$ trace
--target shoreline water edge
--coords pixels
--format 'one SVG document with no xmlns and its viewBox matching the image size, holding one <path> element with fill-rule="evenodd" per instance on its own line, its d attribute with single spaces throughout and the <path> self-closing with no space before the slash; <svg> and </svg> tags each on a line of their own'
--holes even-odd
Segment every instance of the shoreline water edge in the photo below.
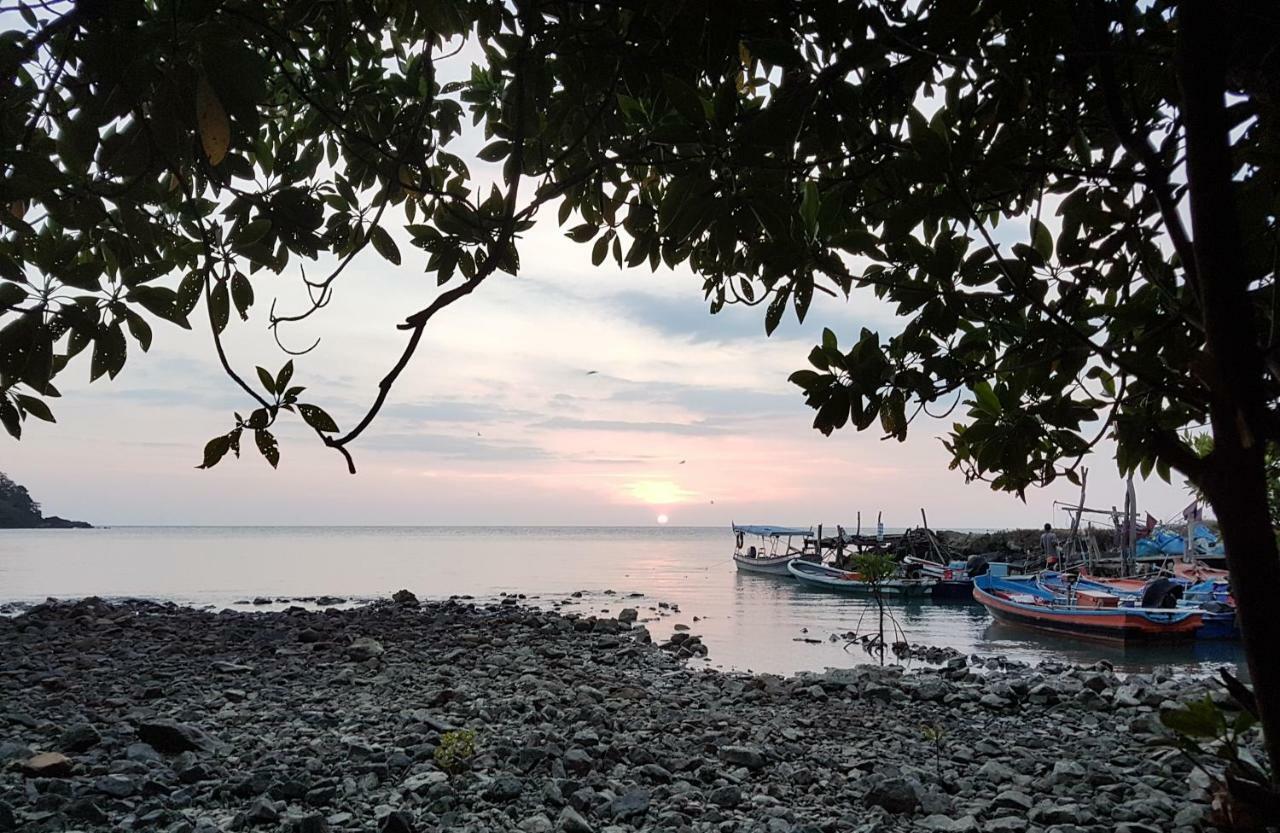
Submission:
<svg viewBox="0 0 1280 833">
<path fill-rule="evenodd" d="M 0 831 L 151 830 L 184 833 L 242 830 L 423 832 L 433 830 L 610 833 L 646 830 L 769 833 L 906 830 L 983 833 L 1212 831 L 1210 780 L 1172 749 L 1160 747 L 1159 709 L 1221 694 L 1210 678 L 1164 673 L 1117 675 L 1105 661 L 1088 666 L 987 663 L 977 669 L 962 655 L 936 667 L 859 666 L 781 677 L 692 668 L 683 660 L 700 654 L 698 638 L 685 631 L 658 645 L 627 607 L 610 619 L 523 606 L 514 596 L 498 602 L 421 602 L 404 590 L 391 599 L 349 609 L 216 612 L 145 600 L 48 602 L 0 622 Z"/>
</svg>

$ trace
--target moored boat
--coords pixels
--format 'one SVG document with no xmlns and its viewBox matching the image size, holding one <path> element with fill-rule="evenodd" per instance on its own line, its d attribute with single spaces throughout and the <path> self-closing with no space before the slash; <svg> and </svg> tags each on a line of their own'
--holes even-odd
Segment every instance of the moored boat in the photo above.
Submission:
<svg viewBox="0 0 1280 833">
<path fill-rule="evenodd" d="M 817 560 L 816 554 L 808 548 L 807 543 L 813 536 L 813 529 L 763 525 L 735 525 L 731 526 L 735 534 L 735 548 L 733 559 L 739 571 L 778 576 L 789 576 L 787 568 L 789 562 L 798 558 Z M 796 547 L 793 541 L 800 538 L 800 546 Z M 760 539 L 748 545 L 748 539 Z"/>
<path fill-rule="evenodd" d="M 787 565 L 788 571 L 798 580 L 808 585 L 841 592 L 863 594 L 875 594 L 876 586 L 862 578 L 857 572 L 838 568 L 829 565 L 798 560 L 794 560 Z M 936 583 L 936 579 L 892 577 L 878 582 L 878 588 L 883 594 L 906 597 L 927 595 Z"/>
<path fill-rule="evenodd" d="M 1234 604 L 1227 580 L 1216 575 L 1220 571 L 1210 571 L 1214 575 L 1200 582 L 1181 575 L 1140 578 L 1116 578 L 1085 576 L 1077 578 L 1060 573 L 1047 571 L 1040 574 L 1039 583 L 1051 591 L 1059 594 L 1068 592 L 1111 593 L 1120 599 L 1118 606 L 1199 611 L 1203 622 L 1195 635 L 1198 639 L 1234 639 L 1240 637 Z"/>
<path fill-rule="evenodd" d="M 1060 594 L 1042 585 L 1036 576 L 1006 577 L 985 575 L 974 578 L 974 596 L 998 621 L 1039 629 L 1085 637 L 1125 641 L 1132 640 L 1192 639 L 1204 622 L 1201 611 L 1172 608 L 1150 608 L 1120 605 L 1120 598 L 1114 593 L 1082 589 L 1066 594 Z"/>
</svg>

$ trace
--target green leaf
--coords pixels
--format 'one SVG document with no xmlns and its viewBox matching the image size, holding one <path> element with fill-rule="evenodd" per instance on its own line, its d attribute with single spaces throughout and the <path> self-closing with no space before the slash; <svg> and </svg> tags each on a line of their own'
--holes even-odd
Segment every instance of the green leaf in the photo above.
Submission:
<svg viewBox="0 0 1280 833">
<path fill-rule="evenodd" d="M 597 226 L 591 223 L 582 223 L 569 230 L 565 235 L 575 242 L 582 243 L 588 242 L 594 238 L 598 230 Z"/>
<path fill-rule="evenodd" d="M 477 157 L 486 162 L 496 162 L 500 161 L 508 156 L 510 152 L 510 143 L 505 140 L 497 140 L 486 146 L 476 153 Z"/>
<path fill-rule="evenodd" d="M 25 394 L 16 394 L 16 399 L 27 413 L 40 419 L 51 423 L 56 422 L 55 418 L 46 403 L 39 399 Z"/>
<path fill-rule="evenodd" d="M 1052 236 L 1046 226 L 1037 219 L 1032 218 L 1031 227 L 1032 247 L 1041 257 L 1046 262 L 1052 257 L 1054 245 Z"/>
<path fill-rule="evenodd" d="M 393 239 L 381 226 L 374 225 L 369 228 L 369 238 L 375 250 L 385 259 L 395 265 L 401 265 L 401 254 Z"/>
<path fill-rule="evenodd" d="M 203 462 L 196 468 L 205 469 L 213 467 L 223 458 L 231 446 L 231 436 L 227 434 L 212 439 L 205 446 L 203 454 Z"/>
<path fill-rule="evenodd" d="M 308 404 L 298 404 L 298 410 L 305 422 L 317 431 L 325 433 L 333 433 L 339 430 L 334 420 L 323 410 L 316 406 Z"/>
<path fill-rule="evenodd" d="M 664 89 L 671 103 L 679 114 L 688 121 L 694 124 L 705 124 L 706 116 L 701 99 L 696 88 L 683 80 L 671 75 L 664 75 L 662 80 Z"/>
<path fill-rule="evenodd" d="M 294 370 L 292 359 L 288 359 L 277 374 L 275 381 L 275 392 L 281 394 L 287 390 L 289 383 L 292 378 Z"/>
<path fill-rule="evenodd" d="M 124 310 L 129 331 L 145 353 L 152 343 L 152 331 L 150 325 L 138 314 L 131 309 Z"/>
<path fill-rule="evenodd" d="M 988 382 L 981 381 L 972 386 L 978 408 L 992 416 L 1000 416 L 1002 409 L 1001 403 Z"/>
<path fill-rule="evenodd" d="M 1226 724 L 1220 709 L 1207 697 L 1202 700 L 1193 702 L 1180 709 L 1165 709 L 1160 711 L 1160 720 L 1163 725 L 1180 734 L 1190 737 L 1214 738 L 1219 736 Z"/>
<path fill-rule="evenodd" d="M 273 468 L 278 467 L 279 457 L 278 443 L 275 438 L 269 431 L 264 428 L 259 428 L 254 431 L 255 444 L 262 455 Z"/>
<path fill-rule="evenodd" d="M 0 424 L 3 424 L 7 432 L 16 439 L 21 439 L 21 414 L 4 392 L 0 390 Z"/>
<path fill-rule="evenodd" d="M 165 287 L 141 285 L 130 289 L 126 297 L 130 300 L 136 302 L 155 315 L 176 324 L 186 329 L 190 329 L 190 325 L 187 319 L 187 311 L 179 302 L 178 294 L 172 289 Z"/>
<path fill-rule="evenodd" d="M 118 374 L 126 361 L 127 347 L 122 327 L 117 322 L 107 327 L 100 328 L 94 339 L 94 348 L 91 360 L 91 371 L 90 380 L 93 381 L 105 374 L 112 379 Z"/>
<path fill-rule="evenodd" d="M 277 389 L 274 378 L 267 370 L 260 366 L 256 366 L 256 371 L 260 381 L 266 391 L 273 396 L 277 393 Z"/>
<path fill-rule="evenodd" d="M 225 281 L 216 281 L 210 294 L 209 311 L 212 325 L 216 333 L 221 334 L 228 323 L 230 311 L 229 293 Z"/>
<path fill-rule="evenodd" d="M 16 306 L 24 301 L 28 295 L 27 290 L 14 283 L 4 282 L 0 282 L 0 309 Z"/>
<path fill-rule="evenodd" d="M 254 294 L 252 286 L 247 277 L 237 270 L 231 278 L 230 292 L 232 300 L 242 320 L 248 320 L 248 310 L 254 302 Z"/>
<path fill-rule="evenodd" d="M 818 220 L 820 208 L 820 198 L 817 183 L 811 180 L 805 180 L 802 200 L 800 206 L 800 215 L 807 233 L 810 239 L 816 238 L 818 229 Z"/>
</svg>

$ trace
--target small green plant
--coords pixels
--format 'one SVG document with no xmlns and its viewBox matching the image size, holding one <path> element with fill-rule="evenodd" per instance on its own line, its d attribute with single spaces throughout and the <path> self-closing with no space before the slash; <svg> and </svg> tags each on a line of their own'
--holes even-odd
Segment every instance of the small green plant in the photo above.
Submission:
<svg viewBox="0 0 1280 833">
<path fill-rule="evenodd" d="M 457 774 L 468 767 L 476 752 L 476 735 L 474 731 L 465 729 L 446 732 L 441 737 L 440 742 L 434 751 L 434 760 L 441 770 L 451 775 Z"/>
<path fill-rule="evenodd" d="M 1220 672 L 1233 703 L 1226 705 L 1218 703 L 1208 696 L 1175 709 L 1163 709 L 1160 714 L 1160 722 L 1173 732 L 1173 736 L 1156 743 L 1173 747 L 1187 757 L 1192 766 L 1203 771 L 1211 780 L 1215 826 L 1228 830 L 1255 830 L 1280 823 L 1280 794 L 1275 789 L 1268 767 L 1251 753 L 1248 741 L 1257 738 L 1257 705 L 1252 691 L 1223 668 Z"/>
<path fill-rule="evenodd" d="M 852 558 L 852 565 L 860 580 L 869 584 L 876 604 L 878 615 L 878 629 L 876 647 L 882 664 L 884 659 L 885 637 L 885 608 L 882 583 L 896 574 L 898 565 L 891 556 L 881 553 L 860 553 Z"/>
<path fill-rule="evenodd" d="M 921 727 L 922 734 L 926 740 L 932 743 L 934 747 L 935 759 L 935 773 L 939 780 L 942 778 L 940 765 L 941 753 L 944 740 L 947 734 L 946 728 L 938 723 L 931 725 L 925 725 Z"/>
</svg>

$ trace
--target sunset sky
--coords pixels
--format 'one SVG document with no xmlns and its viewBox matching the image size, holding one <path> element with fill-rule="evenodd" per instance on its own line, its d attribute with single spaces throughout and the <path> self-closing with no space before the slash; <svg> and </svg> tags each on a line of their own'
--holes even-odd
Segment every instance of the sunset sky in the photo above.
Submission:
<svg viewBox="0 0 1280 833">
<path fill-rule="evenodd" d="M 1029 525 L 1051 520 L 1053 499 L 1075 500 L 1079 491 L 1065 482 L 1022 502 L 947 470 L 943 423 L 919 421 L 904 445 L 847 429 L 827 439 L 809 427 L 813 415 L 786 377 L 801 366 L 825 324 L 848 340 L 863 325 L 887 331 L 894 317 L 872 297 L 817 300 L 804 327 L 790 318 L 766 340 L 761 309 L 729 308 L 712 317 L 701 298 L 701 282 L 689 273 L 590 267 L 589 248 L 566 240 L 549 217 L 524 241 L 522 277 L 499 276 L 437 318 L 379 419 L 354 448 L 360 474 L 346 475 L 341 459 L 294 424 L 279 432 L 283 459 L 276 473 L 254 452 L 209 471 L 195 470 L 205 440 L 231 427 L 231 410 L 249 407 L 217 366 L 208 332 L 157 324 L 151 355 L 134 354 L 117 381 L 89 384 L 87 359 L 61 376 L 56 426 L 29 421 L 25 440 L 0 447 L 0 468 L 28 486 L 49 512 L 110 524 L 651 524 L 664 513 L 673 525 L 849 523 L 883 510 L 887 526 L 914 525 L 923 506 L 933 525 L 959 527 Z M 298 347 L 321 335 L 320 349 L 297 361 L 296 381 L 344 427 L 356 420 L 404 342 L 393 325 L 434 293 L 418 253 L 402 240 L 406 265 L 395 269 L 368 252 L 344 277 L 334 305 L 284 337 Z M 258 304 L 250 321 L 229 327 L 234 361 L 252 378 L 254 362 L 276 369 L 283 361 L 264 330 L 271 295 L 298 302 L 298 275 L 256 276 Z M 1124 491 L 1108 454 L 1092 463 L 1090 505 L 1121 504 Z M 1141 506 L 1163 518 L 1187 503 L 1183 487 L 1155 481 L 1137 487 Z"/>
</svg>

